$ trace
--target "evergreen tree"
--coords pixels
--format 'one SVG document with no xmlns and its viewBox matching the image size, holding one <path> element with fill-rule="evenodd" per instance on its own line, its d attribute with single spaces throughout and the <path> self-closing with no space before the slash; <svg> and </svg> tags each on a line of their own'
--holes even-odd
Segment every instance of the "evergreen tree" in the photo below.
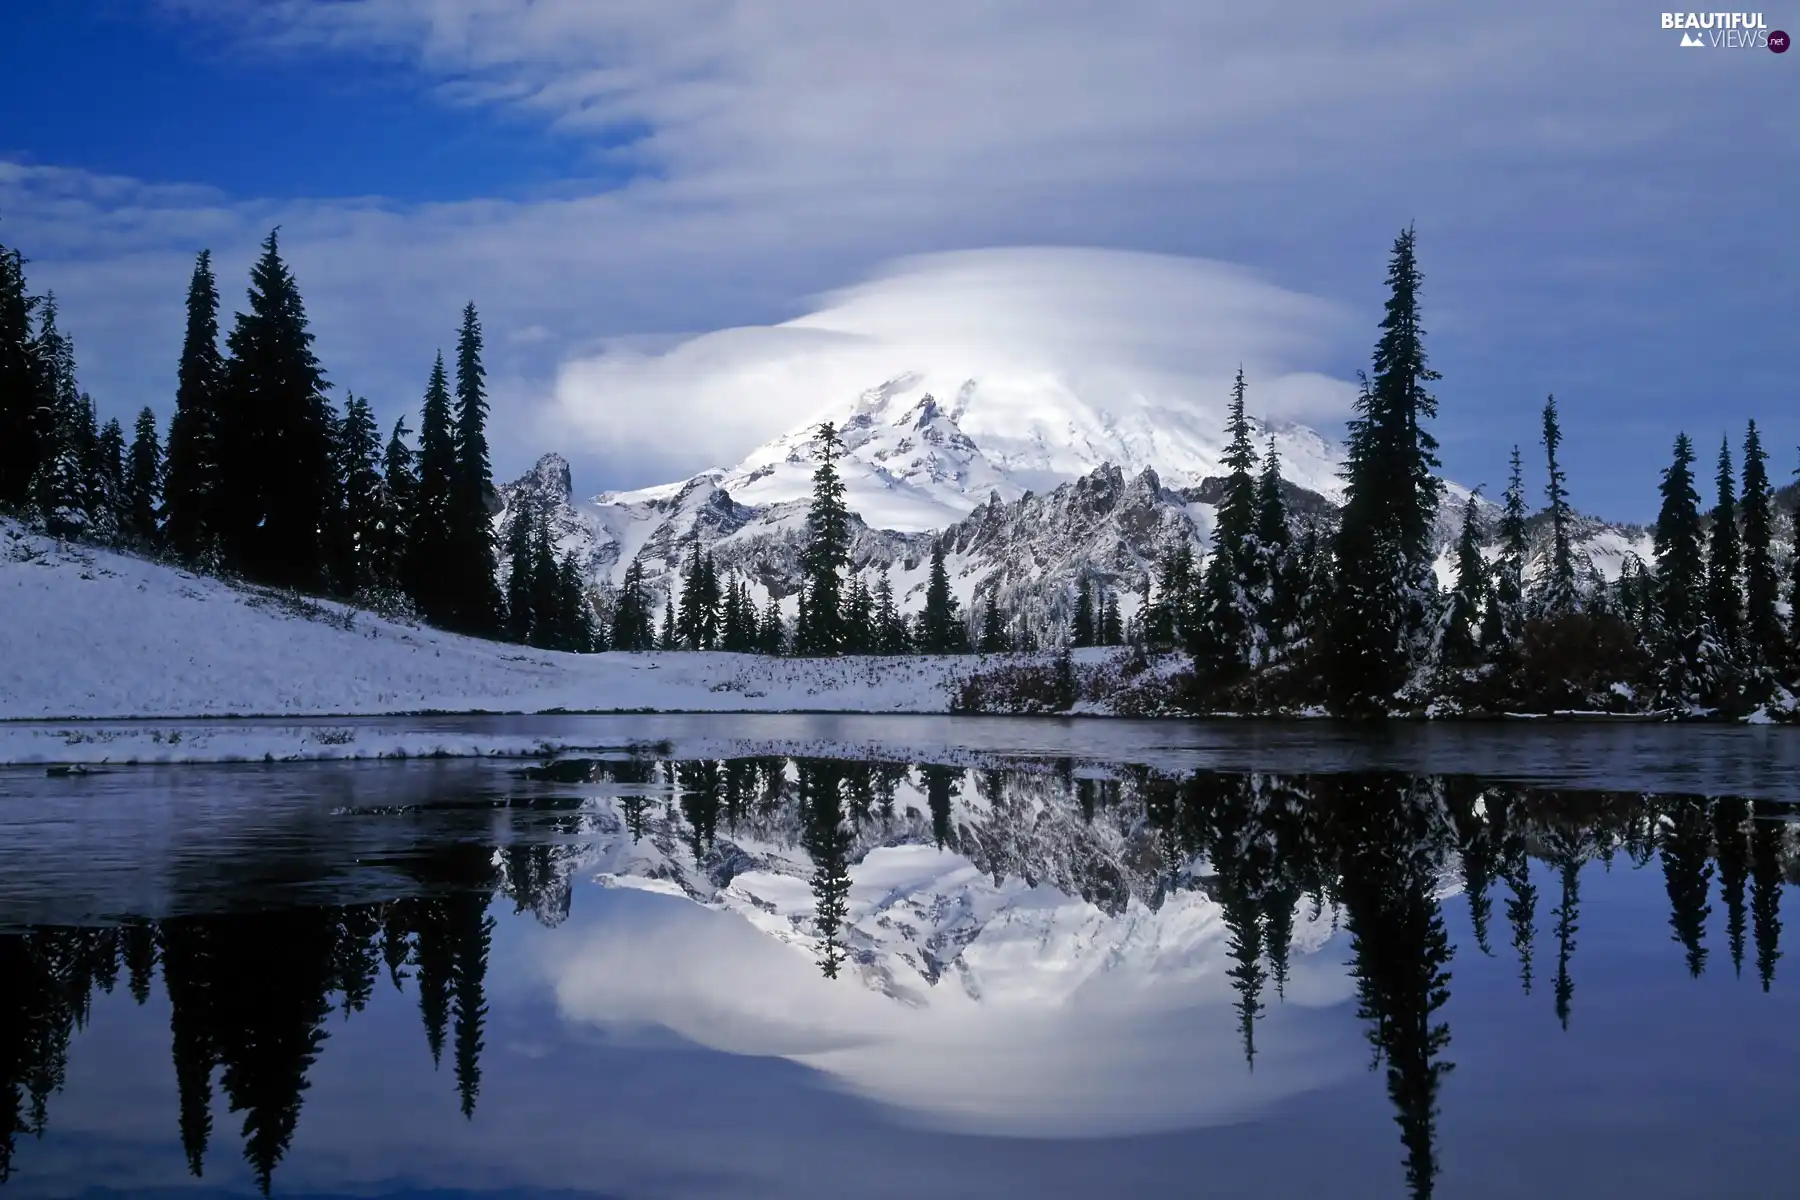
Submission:
<svg viewBox="0 0 1800 1200">
<path fill-rule="evenodd" d="M 991 595 L 986 602 L 983 612 L 982 628 L 979 641 L 979 651 L 983 654 L 1003 653 L 1011 649 L 1011 639 L 1007 636 L 998 606 Z"/>
<path fill-rule="evenodd" d="M 876 653 L 887 655 L 905 654 L 908 649 L 908 638 L 905 622 L 896 605 L 888 568 L 884 565 L 878 574 L 873 594 L 873 621 L 876 637 Z"/>
<path fill-rule="evenodd" d="M 170 423 L 164 496 L 164 534 L 171 549 L 183 560 L 194 564 L 216 552 L 222 530 L 219 508 L 224 470 L 219 408 L 225 368 L 218 344 L 219 297 L 208 251 L 200 251 L 188 290 L 186 331 L 179 364 L 175 410 Z"/>
<path fill-rule="evenodd" d="M 1292 635 L 1292 626 L 1296 618 L 1291 538 L 1281 487 L 1278 456 L 1273 436 L 1269 440 L 1257 489 L 1257 515 L 1254 546 L 1259 557 L 1251 573 L 1259 590 L 1254 599 L 1256 617 L 1271 654 L 1279 652 Z"/>
<path fill-rule="evenodd" d="M 580 569 L 572 552 L 566 552 L 558 565 L 558 596 L 562 644 L 557 648 L 576 653 L 589 653 L 599 649 L 596 626 L 583 583 Z"/>
<path fill-rule="evenodd" d="M 327 532 L 333 477 L 331 454 L 332 413 L 324 392 L 328 386 L 317 360 L 297 284 L 279 253 L 277 233 L 271 230 L 250 276 L 249 311 L 239 313 L 226 343 L 231 352 L 219 405 L 222 452 L 223 538 L 229 561 L 251 578 L 276 585 L 317 591 L 326 581 Z"/>
<path fill-rule="evenodd" d="M 845 449 L 834 426 L 828 422 L 821 424 L 816 434 L 818 463 L 813 479 L 813 494 L 807 520 L 807 543 L 802 555 L 801 568 L 807 607 L 803 638 L 796 647 L 797 654 L 827 656 L 838 654 L 843 650 L 842 572 L 849 566 L 849 514 L 845 504 L 845 489 L 835 465 Z"/>
<path fill-rule="evenodd" d="M 1766 467 L 1767 458 L 1754 420 L 1748 426 L 1744 443 L 1740 509 L 1742 520 L 1742 543 L 1745 591 L 1744 645 L 1748 662 L 1760 669 L 1768 669 L 1782 662 L 1786 654 L 1779 611 L 1779 582 L 1772 550 L 1774 521 L 1772 494 Z"/>
<path fill-rule="evenodd" d="M 129 505 L 126 481 L 126 443 L 120 422 L 114 417 L 102 427 L 93 446 L 93 456 L 89 468 L 89 516 L 94 535 L 106 541 L 117 541 L 124 535 L 129 519 Z M 87 424 L 93 421 L 94 403 L 84 395 L 84 406 L 88 413 Z"/>
<path fill-rule="evenodd" d="M 1257 662 L 1260 642 L 1256 617 L 1260 557 L 1255 538 L 1259 504 L 1256 452 L 1250 438 L 1251 426 L 1245 411 L 1246 382 L 1241 366 L 1237 374 L 1228 408 L 1227 431 L 1230 439 L 1220 462 L 1227 470 L 1224 493 L 1216 511 L 1209 555 L 1202 576 L 1199 599 L 1200 610 L 1191 642 L 1197 673 L 1211 687 L 1229 686 Z"/>
<path fill-rule="evenodd" d="M 1440 376 L 1428 367 L 1419 312 L 1420 273 L 1416 260 L 1414 231 L 1409 228 L 1397 238 L 1388 272 L 1389 297 L 1373 361 L 1373 377 L 1364 383 L 1350 427 L 1345 474 L 1346 498 L 1336 543 L 1337 572 L 1327 685 L 1333 706 L 1340 712 L 1381 713 L 1408 677 L 1433 588 L 1430 540 L 1441 484 L 1434 474 L 1436 443 L 1423 424 L 1437 415 L 1437 401 L 1427 387 Z"/>
<path fill-rule="evenodd" d="M 498 630 L 501 601 L 497 588 L 494 533 L 488 506 L 492 482 L 485 428 L 488 410 L 482 354 L 482 331 L 474 304 L 469 302 L 463 310 L 457 348 L 453 445 L 455 460 L 450 482 L 446 536 L 450 555 L 442 567 L 447 575 L 446 621 L 454 630 L 478 636 L 490 636 Z"/>
<path fill-rule="evenodd" d="M 1104 646 L 1117 646 L 1125 643 L 1124 629 L 1116 592 L 1106 589 L 1104 601 L 1101 607 L 1097 642 Z"/>
<path fill-rule="evenodd" d="M 1734 653 L 1740 648 L 1743 620 L 1743 604 L 1740 582 L 1742 559 L 1736 516 L 1735 495 L 1736 490 L 1728 440 L 1722 440 L 1717 469 L 1717 503 L 1711 514 L 1711 542 L 1707 565 L 1706 592 L 1706 616 L 1714 636 L 1727 652 Z"/>
<path fill-rule="evenodd" d="M 1546 452 L 1548 479 L 1546 487 L 1547 513 L 1550 519 L 1552 538 L 1549 558 L 1540 586 L 1542 608 L 1553 616 L 1574 611 L 1578 601 L 1572 534 L 1572 516 L 1568 502 L 1565 475 L 1556 455 L 1562 439 L 1555 395 L 1549 395 L 1542 412 L 1542 443 Z"/>
<path fill-rule="evenodd" d="M 785 650 L 786 634 L 778 600 L 771 594 L 768 605 L 762 617 L 758 635 L 759 651 L 772 657 L 781 655 Z"/>
<path fill-rule="evenodd" d="M 1704 532 L 1692 472 L 1694 455 L 1691 442 L 1685 433 L 1677 436 L 1672 464 L 1665 470 L 1659 490 L 1662 500 L 1654 532 L 1657 579 L 1656 639 L 1659 664 L 1659 701 L 1666 705 L 1686 704 L 1696 699 L 1705 652 L 1703 637 L 1706 567 L 1703 545 Z"/>
<path fill-rule="evenodd" d="M 89 479 L 97 436 L 92 434 L 92 410 L 76 389 L 74 343 L 58 328 L 56 299 L 51 293 L 44 298 L 33 353 L 38 369 L 37 395 L 41 398 L 42 429 L 36 471 L 31 486 L 32 506 L 48 533 L 60 539 L 89 533 Z"/>
<path fill-rule="evenodd" d="M 951 592 L 942 539 L 933 542 L 924 607 L 919 616 L 918 650 L 927 654 L 951 654 L 963 650 L 963 628 L 958 613 L 959 603 Z"/>
<path fill-rule="evenodd" d="M 1524 574 L 1528 553 L 1521 454 L 1516 444 L 1512 450 L 1508 485 L 1503 496 L 1503 506 L 1498 528 L 1499 554 L 1490 574 L 1491 600 L 1484 617 L 1480 640 L 1486 653 L 1508 670 L 1522 629 Z"/>
<path fill-rule="evenodd" d="M 437 625 L 450 620 L 452 599 L 443 575 L 453 550 L 449 537 L 452 491 L 456 474 L 456 449 L 452 426 L 448 381 L 441 352 L 433 364 L 423 403 L 418 465 L 419 483 L 409 540 L 405 578 L 407 591 L 423 618 Z"/>
<path fill-rule="evenodd" d="M 857 575 L 851 582 L 844 601 L 843 618 L 844 652 L 854 654 L 869 654 L 875 652 L 874 600 L 863 578 Z"/>
<path fill-rule="evenodd" d="M 24 511 L 31 506 L 33 480 L 37 476 L 43 449 L 41 443 L 44 434 L 40 374 L 32 332 L 32 318 L 39 301 L 28 295 L 23 256 L 17 251 L 0 244 L 0 510 Z"/>
<path fill-rule="evenodd" d="M 342 512 L 346 558 L 341 570 L 341 588 L 347 595 L 372 595 L 379 587 L 383 579 L 388 501 L 382 465 L 380 435 L 367 399 L 347 394 L 344 417 L 339 423 L 337 450 L 339 460 L 337 472 L 342 484 Z"/>
<path fill-rule="evenodd" d="M 1451 595 L 1441 645 L 1441 657 L 1446 665 L 1456 668 L 1466 668 L 1478 664 L 1480 653 L 1477 638 L 1478 625 L 1487 596 L 1487 568 L 1481 552 L 1479 527 L 1477 523 L 1477 497 L 1472 493 L 1465 505 L 1455 562 L 1456 579 Z"/>
<path fill-rule="evenodd" d="M 614 649 L 628 651 L 645 651 L 654 649 L 653 619 L 649 594 L 645 585 L 641 558 L 634 558 L 626 570 L 615 605 L 611 644 Z"/>
<path fill-rule="evenodd" d="M 418 502 L 419 482 L 415 467 L 415 454 L 406 441 L 409 432 L 403 417 L 397 420 L 385 450 L 383 462 L 383 490 L 385 502 L 383 513 L 382 534 L 376 573 L 384 590 L 401 588 L 406 575 L 413 520 Z"/>
<path fill-rule="evenodd" d="M 1084 648 L 1094 646 L 1097 642 L 1095 611 L 1091 582 L 1085 574 L 1078 579 L 1076 597 L 1070 633 L 1070 645 L 1075 648 Z"/>
<path fill-rule="evenodd" d="M 514 493 L 515 505 L 506 526 L 504 550 L 508 570 L 505 594 L 507 620 L 506 635 L 510 640 L 523 644 L 531 641 L 535 624 L 532 606 L 535 557 L 532 537 L 536 523 L 531 491 L 521 488 Z M 632 570 L 638 571 L 637 582 L 641 601 L 641 568 L 635 559 L 627 574 L 627 588 L 633 584 Z M 622 604 L 620 622 L 627 622 Z"/>
<path fill-rule="evenodd" d="M 532 633 L 528 643 L 539 648 L 552 649 L 561 648 L 567 640 L 567 631 L 562 627 L 561 582 L 550 529 L 549 514 L 543 505 L 534 506 L 532 534 L 530 600 L 532 616 Z"/>
<path fill-rule="evenodd" d="M 663 651 L 672 651 L 679 648 L 679 638 L 672 592 L 665 600 L 665 607 L 660 636 L 656 648 Z"/>
<path fill-rule="evenodd" d="M 1186 644 L 1188 634 L 1185 619 L 1192 607 L 1193 556 L 1191 547 L 1184 538 L 1166 549 L 1158 565 L 1155 601 L 1147 608 L 1145 636 L 1148 642 L 1157 647 L 1171 647 Z"/>
<path fill-rule="evenodd" d="M 125 533 L 136 545 L 149 548 L 159 544 L 158 512 L 162 489 L 163 460 L 155 414 L 149 407 L 143 407 L 136 420 L 126 471 Z"/>
</svg>

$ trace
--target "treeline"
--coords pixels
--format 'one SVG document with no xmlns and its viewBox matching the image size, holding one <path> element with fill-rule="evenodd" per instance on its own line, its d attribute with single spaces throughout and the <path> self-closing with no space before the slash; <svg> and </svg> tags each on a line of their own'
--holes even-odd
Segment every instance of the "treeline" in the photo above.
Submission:
<svg viewBox="0 0 1800 1200">
<path fill-rule="evenodd" d="M 50 534 L 166 556 L 196 570 L 416 615 L 450 631 L 571 650 L 600 648 L 599 627 L 572 557 L 555 558 L 542 523 L 527 530 L 526 585 L 502 592 L 497 580 L 496 510 L 486 430 L 488 408 L 481 325 L 473 303 L 464 308 L 456 343 L 454 386 L 440 353 L 429 374 L 415 446 L 403 417 L 383 441 L 368 400 L 347 393 L 340 411 L 316 354 L 299 288 L 271 231 L 251 272 L 246 311 L 237 313 L 221 347 L 218 291 L 208 251 L 199 253 L 189 287 L 173 414 L 163 438 L 150 407 L 139 412 L 129 443 L 116 419 L 99 426 L 93 401 L 77 384 L 74 343 L 59 325 L 54 295 L 30 295 L 20 252 L 0 246 L 0 510 L 36 523 Z"/>
<path fill-rule="evenodd" d="M 1229 411 L 1224 494 L 1203 564 L 1184 542 L 1164 554 L 1141 626 L 1150 647 L 1184 649 L 1194 660 L 1193 684 L 1183 702 L 1195 711 L 1327 711 L 1341 715 L 1590 709 L 1738 715 L 1786 699 L 1800 672 L 1800 555 L 1783 578 L 1775 542 L 1777 516 L 1765 453 L 1754 421 L 1743 434 L 1740 483 L 1728 438 L 1718 453 L 1714 504 L 1704 507 L 1694 476 L 1695 451 L 1683 433 L 1662 476 L 1651 563 L 1628 554 L 1619 577 L 1607 580 L 1576 549 L 1578 535 L 1559 452 L 1564 438 L 1554 395 L 1542 407 L 1540 436 L 1547 476 L 1542 510 L 1529 510 L 1518 447 L 1497 517 L 1473 494 L 1462 505 L 1448 588 L 1438 584 L 1436 530 L 1444 489 L 1428 421 L 1438 415 L 1419 304 L 1421 278 L 1410 228 L 1396 240 L 1388 274 L 1389 296 L 1371 371 L 1363 379 L 1348 437 L 1344 505 L 1334 524 L 1313 522 L 1297 538 L 1282 505 L 1274 446 L 1259 460 L 1245 413 L 1245 380 L 1239 372 Z M 1541 524 L 1545 549 L 1533 554 L 1531 524 Z"/>
</svg>

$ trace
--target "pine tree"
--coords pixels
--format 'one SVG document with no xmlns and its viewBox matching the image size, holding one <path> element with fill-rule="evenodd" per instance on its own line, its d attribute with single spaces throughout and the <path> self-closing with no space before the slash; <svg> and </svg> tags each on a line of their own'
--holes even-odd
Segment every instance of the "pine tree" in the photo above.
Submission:
<svg viewBox="0 0 1800 1200">
<path fill-rule="evenodd" d="M 546 649 L 561 648 L 567 640 L 567 630 L 562 627 L 561 582 L 546 506 L 534 506 L 531 555 L 530 603 L 533 626 L 529 644 Z"/>
<path fill-rule="evenodd" d="M 1270 437 L 1257 487 L 1257 518 L 1255 528 L 1255 549 L 1259 557 L 1252 574 L 1259 590 L 1254 600 L 1257 621 L 1267 642 L 1267 651 L 1271 656 L 1280 653 L 1292 635 L 1291 627 L 1296 617 L 1293 589 L 1292 539 L 1281 489 L 1281 480 L 1275 440 Z"/>
<path fill-rule="evenodd" d="M 758 636 L 759 649 L 761 653 L 774 657 L 779 656 L 785 651 L 786 634 L 778 600 L 772 595 L 761 620 Z"/>
<path fill-rule="evenodd" d="M 828 422 L 821 424 L 816 434 L 818 465 L 814 472 L 812 501 L 807 520 L 807 543 L 803 552 L 801 566 L 807 608 L 803 643 L 795 647 L 798 654 L 825 656 L 838 654 L 843 650 L 842 573 L 849 564 L 849 515 L 845 503 L 845 489 L 835 465 L 845 449 L 834 426 Z"/>
<path fill-rule="evenodd" d="M 507 619 L 505 632 L 508 640 L 524 644 L 531 640 L 535 623 L 532 608 L 532 589 L 534 562 L 533 533 L 536 521 L 530 493 L 522 488 L 515 492 L 513 509 L 506 524 L 504 551 L 508 572 L 504 596 Z"/>
<path fill-rule="evenodd" d="M 1743 620 L 1743 603 L 1739 577 L 1742 565 L 1735 502 L 1736 489 L 1728 440 L 1722 440 L 1717 467 L 1717 502 L 1711 514 L 1711 542 L 1707 565 L 1706 590 L 1706 617 L 1714 636 L 1725 651 L 1733 654 L 1740 648 Z"/>
<path fill-rule="evenodd" d="M 940 539 L 933 542 L 925 601 L 919 620 L 919 651 L 928 654 L 951 654 L 963 650 L 963 629 L 958 613 L 959 603 L 951 592 L 943 543 Z"/>
<path fill-rule="evenodd" d="M 1078 580 L 1075 603 L 1070 632 L 1070 644 L 1074 649 L 1095 646 L 1097 638 L 1095 609 L 1091 581 L 1084 575 Z"/>
<path fill-rule="evenodd" d="M 626 569 L 615 605 L 611 644 L 614 649 L 628 651 L 646 651 L 654 648 L 653 619 L 641 559 L 635 557 Z"/>
<path fill-rule="evenodd" d="M 441 352 L 434 362 L 423 402 L 420 445 L 418 455 L 419 485 L 409 541 L 406 574 L 406 588 L 423 618 L 437 625 L 450 619 L 452 599 L 443 576 L 453 550 L 449 537 L 452 491 L 456 474 L 456 457 L 448 381 Z"/>
<path fill-rule="evenodd" d="M 1146 638 L 1154 646 L 1171 647 L 1185 644 L 1187 638 L 1186 617 L 1192 607 L 1193 556 L 1191 547 L 1185 539 L 1169 547 L 1164 553 L 1158 565 L 1155 600 L 1146 613 Z"/>
<path fill-rule="evenodd" d="M 89 517 L 93 535 L 105 541 L 114 542 L 122 538 L 129 519 L 126 480 L 126 443 L 120 422 L 114 417 L 102 427 L 92 447 L 92 460 L 88 467 Z M 93 401 L 84 395 L 84 407 L 90 415 L 85 423 L 91 425 L 94 409 Z"/>
<path fill-rule="evenodd" d="M 163 460 L 154 411 L 147 406 L 141 409 L 135 422 L 133 439 L 129 449 L 126 473 L 125 533 L 134 544 L 144 548 L 152 548 L 159 544 L 158 512 L 162 489 Z"/>
<path fill-rule="evenodd" d="M 665 651 L 672 651 L 679 648 L 679 635 L 677 629 L 673 598 L 672 594 L 665 598 L 665 606 L 661 632 L 656 648 Z"/>
<path fill-rule="evenodd" d="M 43 453 L 44 421 L 39 367 L 32 334 L 32 318 L 39 301 L 28 295 L 23 256 L 17 251 L 0 244 L 0 510 L 24 511 L 30 507 L 33 481 L 37 475 Z"/>
<path fill-rule="evenodd" d="M 1227 470 L 1224 493 L 1216 511 L 1210 553 L 1201 580 L 1198 618 L 1191 642 L 1198 674 L 1212 687 L 1228 686 L 1256 662 L 1258 642 L 1255 597 L 1259 590 L 1260 557 L 1255 538 L 1258 509 L 1257 455 L 1250 438 L 1251 426 L 1245 411 L 1245 377 L 1240 366 L 1233 388 L 1226 426 L 1230 439 L 1220 462 Z"/>
<path fill-rule="evenodd" d="M 377 573 L 382 590 L 401 589 L 406 576 L 409 546 L 418 499 L 419 483 L 415 467 L 416 455 L 406 441 L 409 432 L 402 417 L 396 421 L 382 461 L 385 504 Z"/>
<path fill-rule="evenodd" d="M 488 508 L 492 482 L 485 428 L 488 410 L 482 354 L 482 331 L 474 304 L 469 302 L 463 311 L 457 349 L 453 443 L 455 459 L 450 481 L 447 532 L 449 558 L 442 568 L 448 576 L 445 621 L 457 631 L 487 637 L 498 630 L 501 600 L 497 589 L 494 532 Z"/>
<path fill-rule="evenodd" d="M 1480 640 L 1485 654 L 1499 663 L 1503 672 L 1510 670 L 1512 656 L 1521 634 L 1525 566 L 1528 554 L 1521 454 L 1516 444 L 1512 450 L 1508 485 L 1503 496 L 1503 506 L 1498 529 L 1499 555 L 1490 572 L 1490 596 L 1482 627 Z"/>
<path fill-rule="evenodd" d="M 1428 367 L 1419 312 L 1420 273 L 1416 260 L 1414 232 L 1410 227 L 1397 238 L 1388 270 L 1389 297 L 1373 361 L 1373 378 L 1364 381 L 1350 428 L 1345 475 L 1346 499 L 1335 547 L 1337 564 L 1327 689 L 1339 712 L 1380 713 L 1408 677 L 1433 588 L 1430 540 L 1441 484 L 1434 474 L 1437 444 L 1423 423 L 1437 415 L 1437 401 L 1427 387 L 1440 376 Z"/>
<path fill-rule="evenodd" d="M 887 655 L 905 654 L 908 648 L 906 624 L 896 605 L 888 568 L 883 565 L 878 575 L 873 595 L 874 612 L 873 619 L 876 635 L 876 653 Z"/>
<path fill-rule="evenodd" d="M 979 641 L 979 651 L 983 654 L 1003 653 L 1011 648 L 1011 640 L 1007 637 L 998 606 L 991 595 L 986 602 L 983 612 L 982 629 Z"/>
<path fill-rule="evenodd" d="M 875 649 L 874 612 L 873 598 L 863 578 L 857 575 L 851 582 L 845 597 L 843 609 L 844 653 L 863 655 L 873 653 Z"/>
<path fill-rule="evenodd" d="M 594 652 L 596 637 L 592 613 L 584 589 L 580 570 L 572 552 L 566 552 L 558 566 L 558 592 L 559 624 L 562 636 L 558 649 L 578 653 Z"/>
<path fill-rule="evenodd" d="M 198 257 L 188 291 L 186 332 L 179 364 L 175 410 L 170 423 L 164 493 L 165 537 L 171 549 L 184 561 L 194 564 L 217 552 L 221 520 L 220 510 L 223 467 L 219 408 L 225 368 L 218 344 L 219 297 L 210 262 L 210 252 L 202 250 Z"/>
<path fill-rule="evenodd" d="M 682 594 L 677 619 L 677 634 L 682 647 L 691 650 L 705 650 L 715 648 L 719 618 L 719 591 L 711 554 L 702 555 L 697 535 L 691 546 L 689 561 L 683 577 Z"/>
<path fill-rule="evenodd" d="M 1105 646 L 1116 646 L 1123 645 L 1125 641 L 1124 629 L 1116 592 L 1109 589 L 1105 593 L 1104 601 L 1101 607 L 1098 634 L 1098 644 Z"/>
<path fill-rule="evenodd" d="M 1657 563 L 1657 648 L 1660 667 L 1660 702 L 1666 704 L 1682 705 L 1696 699 L 1702 659 L 1706 565 L 1703 549 L 1704 531 L 1692 471 L 1694 456 L 1691 442 L 1684 432 L 1676 438 L 1672 464 L 1665 470 L 1659 490 L 1662 501 L 1653 537 Z"/>
<path fill-rule="evenodd" d="M 53 293 L 44 297 L 33 353 L 39 372 L 37 386 L 43 424 L 36 472 L 31 483 L 31 506 L 52 537 L 75 537 L 89 532 L 89 472 L 93 456 L 92 410 L 76 389 L 74 346 L 57 325 L 58 310 Z"/>
<path fill-rule="evenodd" d="M 1452 668 L 1467 668 L 1477 664 L 1480 654 L 1477 638 L 1477 627 L 1487 595 L 1487 569 L 1481 553 L 1476 494 L 1471 494 L 1464 508 L 1463 521 L 1457 547 L 1455 565 L 1456 578 L 1449 605 L 1441 646 L 1441 656 L 1444 663 Z"/>
<path fill-rule="evenodd" d="M 1550 519 L 1552 538 L 1549 560 L 1540 586 L 1542 609 L 1552 615 L 1560 615 L 1574 610 L 1578 603 L 1570 511 L 1568 502 L 1565 475 L 1556 456 L 1562 439 L 1555 395 L 1549 395 L 1542 412 L 1542 443 L 1546 452 L 1548 479 L 1546 487 L 1547 513 Z"/>
<path fill-rule="evenodd" d="M 366 399 L 348 394 L 338 439 L 339 471 L 343 486 L 343 508 L 349 571 L 343 581 L 344 590 L 351 595 L 370 595 L 380 586 L 384 575 L 386 527 L 389 506 L 381 459 L 382 449 L 371 407 Z"/>
<path fill-rule="evenodd" d="M 251 275 L 248 312 L 238 313 L 227 343 L 230 351 L 219 406 L 222 453 L 223 540 L 229 561 L 250 577 L 266 583 L 309 590 L 320 589 L 326 581 L 326 532 L 332 480 L 330 408 L 324 393 L 328 385 L 317 360 L 297 284 L 279 253 L 277 231 L 270 231 Z"/>
<path fill-rule="evenodd" d="M 1766 467 L 1767 458 L 1754 420 L 1749 423 L 1745 437 L 1740 503 L 1745 594 L 1744 643 L 1747 661 L 1754 667 L 1765 670 L 1783 662 L 1786 648 L 1778 608 L 1780 587 L 1772 550 L 1774 521 L 1772 495 Z"/>
</svg>

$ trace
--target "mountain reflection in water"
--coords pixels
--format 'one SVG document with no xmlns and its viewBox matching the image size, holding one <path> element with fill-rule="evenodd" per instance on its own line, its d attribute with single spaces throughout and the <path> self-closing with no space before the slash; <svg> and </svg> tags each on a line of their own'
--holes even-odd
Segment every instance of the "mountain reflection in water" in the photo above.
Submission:
<svg viewBox="0 0 1800 1200">
<path fill-rule="evenodd" d="M 254 1186 L 268 1193 L 302 1123 L 310 1078 L 338 1034 L 385 991 L 407 996 L 429 1055 L 468 1122 L 480 1115 L 498 916 L 562 927 L 583 881 L 686 900 L 646 926 L 561 928 L 526 957 L 566 1024 L 616 1032 L 655 1026 L 713 1050 L 791 1058 L 925 1126 L 1034 1137 L 1112 1136 L 1244 1121 L 1370 1068 L 1380 1079 L 1398 1131 L 1399 1187 L 1429 1197 L 1441 1176 L 1439 1124 L 1456 1055 L 1447 1009 L 1459 956 L 1510 962 L 1515 985 L 1566 1031 L 1582 1022 L 1583 883 L 1634 872 L 1664 896 L 1671 957 L 1693 979 L 1724 969 L 1763 994 L 1777 990 L 1783 893 L 1799 860 L 1786 805 L 1735 798 L 1553 790 L 1451 776 L 1189 773 L 1053 759 L 962 766 L 767 756 L 668 762 L 622 756 L 480 775 L 385 806 L 359 797 L 284 839 L 279 863 L 251 838 L 182 850 L 189 887 L 162 887 L 163 910 L 82 912 L 81 919 L 4 925 L 0 943 L 0 1179 L 30 1186 L 33 1139 L 55 1126 L 71 1050 L 104 998 L 122 990 L 142 1009 L 160 988 L 178 1105 L 173 1129 L 193 1178 L 215 1171 L 219 1141 L 238 1144 Z M 315 889 L 277 904 L 240 881 L 228 857 L 261 854 L 260 867 Z M 1446 903 L 1466 911 L 1467 940 L 1452 935 Z"/>
</svg>

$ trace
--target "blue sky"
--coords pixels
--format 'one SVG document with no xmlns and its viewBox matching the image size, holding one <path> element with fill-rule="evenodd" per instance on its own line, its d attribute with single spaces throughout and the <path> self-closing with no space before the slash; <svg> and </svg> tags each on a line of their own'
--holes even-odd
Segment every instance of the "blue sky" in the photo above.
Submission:
<svg viewBox="0 0 1800 1200">
<path fill-rule="evenodd" d="M 1372 344 L 1387 244 L 1409 220 L 1420 230 L 1447 474 L 1498 491 L 1511 442 L 1533 443 L 1537 408 L 1552 389 L 1563 401 L 1573 493 L 1583 508 L 1639 520 L 1654 513 L 1656 473 L 1678 428 L 1709 449 L 1753 415 L 1769 434 L 1778 479 L 1800 465 L 1791 358 L 1800 315 L 1791 197 L 1800 193 L 1799 54 L 1679 48 L 1654 11 L 1614 0 L 1567 8 L 1538 0 L 1470 12 L 1409 0 L 1345 7 L 1307 0 L 1269 10 L 1162 0 L 917 6 L 813 0 L 565 0 L 100 0 L 15 7 L 0 49 L 0 239 L 27 252 L 34 286 L 56 288 L 81 356 L 83 382 L 109 414 L 169 406 L 185 279 L 195 250 L 213 248 L 229 311 L 257 238 L 280 222 L 333 379 L 392 417 L 415 402 L 431 357 L 471 297 L 488 322 L 502 476 L 553 447 L 574 460 L 582 490 L 660 482 L 743 452 L 705 431 L 756 425 L 623 383 L 609 395 L 569 395 L 569 365 L 727 327 L 771 325 L 816 310 L 820 294 L 861 283 L 905 255 L 1000 246 L 1088 246 L 1223 260 L 1344 312 L 1293 367 L 1349 379 Z M 1159 320 L 1156 305 L 1115 296 L 1118 319 Z M 1767 13 L 1770 26 L 1800 28 L 1799 10 Z M 1310 418 L 1335 434 L 1341 413 Z M 768 435 L 794 414 L 770 411 Z"/>
</svg>

